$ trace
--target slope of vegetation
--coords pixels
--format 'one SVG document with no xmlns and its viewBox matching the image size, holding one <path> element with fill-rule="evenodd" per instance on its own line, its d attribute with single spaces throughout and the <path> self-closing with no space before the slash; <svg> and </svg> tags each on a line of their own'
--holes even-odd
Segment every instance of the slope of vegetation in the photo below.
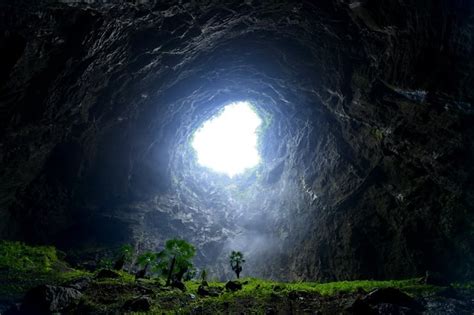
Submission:
<svg viewBox="0 0 474 315">
<path fill-rule="evenodd" d="M 0 300 L 10 300 L 20 298 L 28 290 L 40 284 L 48 283 L 51 284 L 59 284 L 89 274 L 86 272 L 70 268 L 67 264 L 60 259 L 61 255 L 53 246 L 30 246 L 20 242 L 0 240 Z"/>
<path fill-rule="evenodd" d="M 417 303 L 425 298 L 437 300 L 448 293 L 452 296 L 454 293 L 442 287 L 423 284 L 420 278 L 403 280 L 383 281 L 365 280 L 324 283 L 310 282 L 291 282 L 287 283 L 253 278 L 245 278 L 230 282 L 235 288 L 224 282 L 206 281 L 205 271 L 201 275 L 200 280 L 192 280 L 181 282 L 183 286 L 179 288 L 169 284 L 169 272 L 158 276 L 140 278 L 124 270 L 97 269 L 94 273 L 71 268 L 60 258 L 64 256 L 53 247 L 31 246 L 16 242 L 0 241 L 0 307 L 2 301 L 18 300 L 31 288 L 41 284 L 53 285 L 66 288 L 71 287 L 75 283 L 81 283 L 77 300 L 67 306 L 67 314 L 143 313 L 158 314 L 256 314 L 313 313 L 317 310 L 324 314 L 335 314 L 350 308 L 354 301 L 363 300 L 372 290 L 384 288 L 395 288 Z M 472 293 L 472 283 L 454 285 L 449 289 Z"/>
</svg>

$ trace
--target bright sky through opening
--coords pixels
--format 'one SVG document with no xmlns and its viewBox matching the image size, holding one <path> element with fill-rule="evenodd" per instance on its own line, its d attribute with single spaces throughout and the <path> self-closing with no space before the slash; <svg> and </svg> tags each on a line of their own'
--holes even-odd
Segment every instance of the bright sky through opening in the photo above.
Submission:
<svg viewBox="0 0 474 315">
<path fill-rule="evenodd" d="M 207 121 L 195 133 L 192 145 L 197 154 L 199 164 L 209 168 L 217 172 L 224 173 L 231 177 L 241 173 L 247 169 L 257 165 L 260 161 L 260 157 L 257 148 L 257 130 L 261 123 L 261 119 L 253 109 L 248 102 L 238 102 L 225 106 L 221 113 Z"/>
</svg>

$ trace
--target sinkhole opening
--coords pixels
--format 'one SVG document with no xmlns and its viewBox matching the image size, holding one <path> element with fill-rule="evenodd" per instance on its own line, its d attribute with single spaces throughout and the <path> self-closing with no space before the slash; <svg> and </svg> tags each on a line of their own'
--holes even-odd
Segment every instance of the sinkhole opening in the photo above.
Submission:
<svg viewBox="0 0 474 315">
<path fill-rule="evenodd" d="M 193 135 L 192 146 L 196 153 L 198 163 L 202 166 L 206 167 L 216 172 L 225 174 L 230 177 L 240 174 L 253 167 L 257 166 L 260 162 L 260 156 L 258 150 L 258 130 L 262 120 L 249 102 L 245 101 L 228 104 L 217 114 L 202 124 Z"/>
</svg>

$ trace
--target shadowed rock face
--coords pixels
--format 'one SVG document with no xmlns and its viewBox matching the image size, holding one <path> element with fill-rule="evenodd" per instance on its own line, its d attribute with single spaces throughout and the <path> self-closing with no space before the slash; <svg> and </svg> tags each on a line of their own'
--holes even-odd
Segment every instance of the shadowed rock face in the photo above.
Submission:
<svg viewBox="0 0 474 315">
<path fill-rule="evenodd" d="M 225 258 L 230 250 L 242 250 L 248 258 L 242 274 L 285 279 L 337 279 L 409 277 L 433 270 L 454 278 L 474 278 L 473 158 L 474 152 L 473 4 L 469 1 L 343 1 L 229 2 L 142 4 L 22 4 L 2 5 L 0 12 L 0 49 L 7 52 L 0 61 L 0 237 L 55 244 L 65 249 L 113 246 L 131 241 L 139 248 L 158 248 L 168 237 L 182 237 L 194 243 L 198 249 L 197 263 L 219 277 L 231 273 Z M 249 99 L 264 121 L 260 149 L 263 161 L 260 166 L 234 180 L 209 172 L 197 165 L 189 142 L 195 129 L 228 103 Z"/>
</svg>

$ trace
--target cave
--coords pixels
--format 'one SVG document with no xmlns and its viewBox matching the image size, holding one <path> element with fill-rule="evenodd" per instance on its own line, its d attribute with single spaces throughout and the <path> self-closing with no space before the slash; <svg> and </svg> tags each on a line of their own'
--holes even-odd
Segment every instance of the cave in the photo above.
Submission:
<svg viewBox="0 0 474 315">
<path fill-rule="evenodd" d="M 254 1 L 18 1 L 0 3 L 0 170 L 0 239 L 56 247 L 71 266 L 84 266 L 128 243 L 137 251 L 157 251 L 171 238 L 183 239 L 196 246 L 195 266 L 220 282 L 234 275 L 228 264 L 228 253 L 241 250 L 246 259 L 241 276 L 287 282 L 300 281 L 314 282 L 409 279 L 435 273 L 450 281 L 474 281 L 474 32 L 474 2 L 468 0 Z M 240 141 L 248 131 L 242 130 L 213 144 L 201 141 L 211 160 L 223 152 L 220 167 L 204 163 L 196 144 L 201 131 L 237 104 L 245 105 L 249 115 L 237 122 L 238 113 L 232 112 L 223 126 L 250 127 L 252 152 L 245 156 Z M 223 130 L 213 132 L 220 137 L 228 134 Z"/>
</svg>

